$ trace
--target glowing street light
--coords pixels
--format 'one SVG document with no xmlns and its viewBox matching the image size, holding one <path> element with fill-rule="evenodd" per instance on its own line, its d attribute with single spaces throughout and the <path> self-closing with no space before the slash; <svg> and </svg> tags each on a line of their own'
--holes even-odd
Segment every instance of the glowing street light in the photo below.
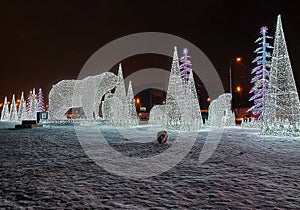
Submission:
<svg viewBox="0 0 300 210">
<path fill-rule="evenodd" d="M 136 104 L 140 104 L 140 99 L 138 98 L 135 99 Z"/>
<path fill-rule="evenodd" d="M 232 61 L 235 61 L 237 63 L 241 63 L 242 65 L 242 58 L 240 57 L 235 57 L 237 58 L 230 59 L 229 64 L 229 77 L 230 89 L 230 93 L 233 97 L 232 92 L 232 71 L 231 64 L 232 66 Z M 231 111 L 233 108 L 233 98 L 231 101 Z M 243 67 L 245 68 L 244 64 Z"/>
<path fill-rule="evenodd" d="M 235 57 L 237 58 L 230 59 L 229 66 L 229 76 L 230 88 L 230 92 L 232 95 L 232 71 L 231 64 L 232 66 L 232 61 L 234 61 L 238 63 L 239 63 L 243 60 L 242 59 L 241 57 Z"/>
<path fill-rule="evenodd" d="M 208 98 L 205 100 L 209 103 L 212 101 L 210 100 L 212 99 Z"/>
<path fill-rule="evenodd" d="M 242 88 L 239 86 L 236 87 L 236 92 L 240 93 L 241 91 L 242 93 Z"/>
</svg>

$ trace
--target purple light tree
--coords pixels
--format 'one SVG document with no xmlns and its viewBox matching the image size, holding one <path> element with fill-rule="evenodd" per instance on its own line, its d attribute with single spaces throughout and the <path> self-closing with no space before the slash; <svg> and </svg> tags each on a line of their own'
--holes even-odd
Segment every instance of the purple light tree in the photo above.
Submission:
<svg viewBox="0 0 300 210">
<path fill-rule="evenodd" d="M 189 50 L 186 48 L 184 48 L 183 51 L 183 55 L 180 59 L 180 70 L 182 82 L 185 90 L 186 90 L 189 78 L 189 75 L 192 69 L 191 67 L 192 65 L 190 59 L 189 61 L 190 57 L 188 54 Z"/>
<path fill-rule="evenodd" d="M 268 29 L 266 26 L 262 26 L 260 30 L 260 35 L 261 35 L 254 43 L 258 43 L 259 47 L 253 52 L 259 55 L 251 62 L 258 64 L 257 65 L 253 70 L 252 68 L 251 74 L 255 74 L 251 81 L 254 85 L 250 91 L 249 93 L 254 95 L 248 100 L 254 102 L 254 104 L 248 111 L 253 113 L 255 115 L 260 115 L 263 113 L 264 109 L 264 105 L 266 97 L 267 89 L 268 85 L 269 71 L 271 67 L 271 54 L 272 53 L 267 50 L 274 48 L 267 42 L 267 39 L 271 39 L 272 37 L 271 36 L 267 36 Z"/>
</svg>

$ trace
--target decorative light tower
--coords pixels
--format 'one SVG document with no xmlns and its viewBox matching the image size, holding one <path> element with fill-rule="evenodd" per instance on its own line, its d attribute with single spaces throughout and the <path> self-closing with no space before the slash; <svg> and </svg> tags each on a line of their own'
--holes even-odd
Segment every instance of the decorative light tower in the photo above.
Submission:
<svg viewBox="0 0 300 210">
<path fill-rule="evenodd" d="M 289 57 L 286 43 L 281 20 L 281 16 L 279 15 L 277 20 L 276 33 L 275 32 L 274 48 L 272 57 L 272 61 L 269 79 L 269 83 L 266 96 L 266 100 L 264 105 L 263 118 L 263 134 L 282 135 L 300 135 L 298 125 L 300 121 L 300 105 L 299 98 L 296 86 L 290 61 Z"/>
<path fill-rule="evenodd" d="M 167 114 L 166 119 L 166 127 L 176 129 L 180 129 L 182 110 L 180 110 L 181 100 L 182 102 L 183 91 L 183 87 L 181 78 L 179 61 L 177 52 L 177 48 L 175 45 L 174 50 L 174 51 L 171 70 L 169 80 L 168 89 L 166 99 Z"/>
<path fill-rule="evenodd" d="M 44 112 L 45 110 L 44 97 L 42 91 L 42 89 L 40 88 L 38 93 L 38 97 L 37 110 L 39 112 Z"/>
<path fill-rule="evenodd" d="M 18 119 L 17 108 L 15 100 L 15 94 L 13 94 L 12 99 L 10 106 L 10 121 L 17 121 Z"/>
<path fill-rule="evenodd" d="M 129 83 L 127 94 L 127 98 L 128 102 L 127 101 L 128 107 L 128 118 L 130 119 L 128 119 L 130 123 L 130 125 L 135 126 L 133 125 L 138 125 L 139 121 L 138 116 L 136 110 L 136 108 L 134 98 L 133 90 L 132 86 L 132 82 L 130 80 Z"/>
<path fill-rule="evenodd" d="M 265 26 L 261 27 L 260 32 L 261 37 L 258 38 L 254 43 L 258 43 L 259 47 L 253 52 L 259 55 L 251 62 L 258 64 L 257 65 L 253 70 L 252 68 L 251 74 L 255 74 L 251 81 L 254 85 L 250 91 L 249 94 L 255 94 L 248 100 L 254 102 L 254 104 L 249 110 L 248 108 L 248 112 L 252 112 L 255 115 L 260 115 L 261 118 L 263 112 L 266 95 L 268 84 L 269 74 L 269 70 L 271 67 L 271 54 L 268 50 L 273 48 L 267 41 L 267 39 L 271 39 L 272 37 L 271 36 L 267 36 L 268 30 L 269 29 Z"/>
<path fill-rule="evenodd" d="M 191 64 L 192 66 L 190 59 L 189 61 L 190 56 L 188 54 L 189 50 L 186 48 L 184 48 L 183 51 L 183 55 L 180 59 L 181 64 L 180 65 L 180 70 L 182 82 L 185 92 L 186 92 L 188 80 L 189 79 L 189 75 L 192 69 L 191 68 Z"/>
<path fill-rule="evenodd" d="M 24 98 L 24 92 L 22 92 L 21 97 L 21 98 L 18 111 L 18 119 L 21 120 L 25 120 L 27 117 L 26 106 L 26 102 Z"/>
<path fill-rule="evenodd" d="M 1 115 L 1 120 L 4 121 L 9 121 L 10 118 L 9 107 L 7 100 L 7 97 L 5 96 L 3 107 Z"/>
</svg>

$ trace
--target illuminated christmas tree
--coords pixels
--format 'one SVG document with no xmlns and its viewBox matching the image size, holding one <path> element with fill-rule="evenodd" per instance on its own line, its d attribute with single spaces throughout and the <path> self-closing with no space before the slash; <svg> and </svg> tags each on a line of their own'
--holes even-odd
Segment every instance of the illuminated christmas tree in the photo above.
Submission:
<svg viewBox="0 0 300 210">
<path fill-rule="evenodd" d="M 174 47 L 174 51 L 172 65 L 170 74 L 169 78 L 168 91 L 167 89 L 166 104 L 166 127 L 169 128 L 176 129 L 180 129 L 181 125 L 181 119 L 182 111 L 180 105 L 184 99 L 183 96 L 183 87 L 181 78 L 180 69 L 177 51 L 177 47 Z"/>
<path fill-rule="evenodd" d="M 9 106 L 7 101 L 7 97 L 5 95 L 4 104 L 3 102 L 3 107 L 1 115 L 1 120 L 4 121 L 9 121 L 10 119 Z"/>
<path fill-rule="evenodd" d="M 17 108 L 15 100 L 15 96 L 13 93 L 12 100 L 10 106 L 10 118 L 9 116 L 10 121 L 17 121 L 18 119 Z"/>
<path fill-rule="evenodd" d="M 167 94 L 166 101 L 166 105 L 157 105 L 152 108 L 150 115 L 149 123 L 155 125 L 159 125 L 167 128 L 176 130 L 195 131 L 199 130 L 203 124 L 200 109 L 199 103 L 196 91 L 194 79 L 191 67 L 189 69 L 188 78 L 182 77 L 180 70 L 179 62 L 177 53 L 177 49 L 178 48 L 174 47 L 174 51 L 172 65 L 170 74 Z M 189 67 L 191 66 L 191 62 L 189 60 Z"/>
<path fill-rule="evenodd" d="M 253 52 L 259 55 L 252 61 L 258 65 L 250 72 L 255 75 L 251 81 L 254 85 L 250 91 L 249 94 L 254 94 L 250 99 L 249 101 L 253 101 L 254 105 L 249 109 L 248 108 L 249 113 L 250 111 L 255 115 L 260 115 L 262 114 L 265 101 L 268 84 L 269 72 L 269 70 L 271 66 L 271 62 L 270 60 L 272 56 L 269 50 L 273 48 L 267 41 L 267 39 L 271 39 L 273 37 L 267 36 L 268 28 L 265 26 L 261 27 L 260 32 L 261 37 L 259 37 L 255 42 L 260 46 Z"/>
<path fill-rule="evenodd" d="M 103 114 L 104 118 L 108 123 L 117 127 L 127 127 L 134 126 L 138 125 L 138 120 L 134 101 L 134 97 L 131 82 L 129 84 L 128 90 L 128 94 L 126 95 L 125 85 L 123 75 L 121 63 L 119 66 L 117 83 L 116 85 L 114 94 L 106 94 L 105 99 L 103 103 L 103 109 L 104 113 Z"/>
<path fill-rule="evenodd" d="M 119 64 L 118 75 L 118 79 L 117 84 L 115 88 L 114 96 L 120 99 L 124 102 L 126 99 L 126 93 L 124 79 L 123 75 L 122 66 L 123 65 Z"/>
<path fill-rule="evenodd" d="M 35 89 L 33 89 L 30 93 L 28 99 L 29 101 L 27 107 L 27 119 L 36 119 L 37 105 L 37 100 L 35 94 Z"/>
<path fill-rule="evenodd" d="M 27 117 L 26 106 L 26 102 L 24 98 L 24 92 L 22 92 L 19 106 L 18 113 L 18 120 L 25 120 Z"/>
<path fill-rule="evenodd" d="M 44 112 L 45 110 L 44 97 L 42 91 L 42 89 L 40 88 L 38 93 L 37 108 L 37 112 Z"/>
<path fill-rule="evenodd" d="M 275 32 L 274 48 L 272 57 L 272 61 L 269 79 L 269 82 L 263 114 L 263 134 L 282 135 L 297 135 L 298 129 L 298 124 L 300 121 L 300 106 L 298 94 L 289 57 L 284 34 L 281 20 L 281 16 L 279 15 L 277 20 L 276 33 Z"/>
<path fill-rule="evenodd" d="M 129 83 L 127 95 L 127 99 L 129 118 L 130 125 L 138 125 L 139 120 L 137 115 L 133 92 L 131 80 Z"/>
<path fill-rule="evenodd" d="M 190 69 L 190 71 L 188 81 L 186 85 L 186 90 L 184 96 L 184 100 L 181 101 L 182 123 L 181 130 L 196 131 L 200 129 L 203 124 L 201 113 L 200 111 L 200 107 L 196 90 L 195 85 L 192 69 Z"/>
<path fill-rule="evenodd" d="M 189 61 L 190 57 L 188 54 L 188 52 L 189 52 L 187 48 L 184 48 L 183 51 L 183 55 L 180 59 L 180 69 L 181 77 L 184 88 L 184 90 L 186 90 L 189 77 L 190 73 L 192 69 L 191 68 L 191 64 L 192 66 L 190 59 Z"/>
</svg>

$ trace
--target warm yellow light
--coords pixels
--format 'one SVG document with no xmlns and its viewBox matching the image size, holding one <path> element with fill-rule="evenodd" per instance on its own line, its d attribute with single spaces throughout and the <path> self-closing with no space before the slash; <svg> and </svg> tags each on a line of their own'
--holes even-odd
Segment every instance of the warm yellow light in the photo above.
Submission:
<svg viewBox="0 0 300 210">
<path fill-rule="evenodd" d="M 242 60 L 242 58 L 241 57 L 237 57 L 236 60 L 236 62 L 241 62 Z"/>
<path fill-rule="evenodd" d="M 166 102 L 164 99 L 162 103 L 165 104 Z"/>
<path fill-rule="evenodd" d="M 15 102 L 20 103 L 20 99 L 16 99 L 18 100 Z"/>
<path fill-rule="evenodd" d="M 243 89 L 239 86 L 237 86 L 236 89 L 237 92 L 241 92 L 242 90 Z"/>
<path fill-rule="evenodd" d="M 136 100 L 137 105 L 138 104 L 140 103 L 140 99 L 138 97 Z"/>
<path fill-rule="evenodd" d="M 3 103 L 0 103 L 0 107 L 4 106 L 3 105 Z"/>
<path fill-rule="evenodd" d="M 207 98 L 207 102 L 211 102 L 211 99 L 209 98 Z"/>
</svg>

